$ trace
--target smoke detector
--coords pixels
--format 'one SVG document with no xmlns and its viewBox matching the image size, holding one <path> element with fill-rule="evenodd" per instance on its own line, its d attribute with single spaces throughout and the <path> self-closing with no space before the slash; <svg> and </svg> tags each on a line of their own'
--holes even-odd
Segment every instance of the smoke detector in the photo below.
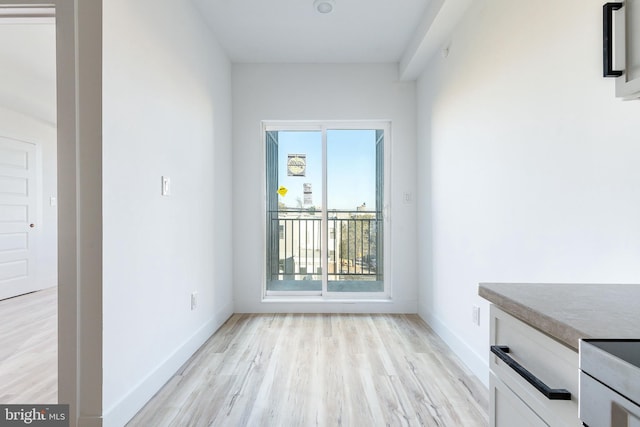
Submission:
<svg viewBox="0 0 640 427">
<path fill-rule="evenodd" d="M 315 0 L 313 4 L 315 9 L 320 13 L 325 14 L 331 13 L 333 10 L 335 5 L 335 1 L 333 0 Z"/>
</svg>

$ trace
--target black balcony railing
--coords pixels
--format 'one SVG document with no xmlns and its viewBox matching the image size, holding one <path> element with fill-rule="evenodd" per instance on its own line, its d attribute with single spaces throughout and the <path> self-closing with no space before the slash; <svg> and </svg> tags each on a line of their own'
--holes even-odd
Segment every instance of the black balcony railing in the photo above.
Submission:
<svg viewBox="0 0 640 427">
<path fill-rule="evenodd" d="M 270 280 L 321 280 L 323 268 L 327 268 L 328 280 L 333 281 L 356 280 L 382 280 L 382 245 L 383 225 L 381 212 L 373 211 L 329 211 L 327 217 L 327 261 L 322 263 L 322 212 L 311 209 L 288 209 L 269 212 L 267 242 L 270 252 L 267 258 L 267 264 Z"/>
</svg>

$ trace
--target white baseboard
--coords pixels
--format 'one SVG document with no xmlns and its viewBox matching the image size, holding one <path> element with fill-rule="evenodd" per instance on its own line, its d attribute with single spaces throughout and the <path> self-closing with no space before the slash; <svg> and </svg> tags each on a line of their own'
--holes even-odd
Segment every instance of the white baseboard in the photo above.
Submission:
<svg viewBox="0 0 640 427">
<path fill-rule="evenodd" d="M 466 366 L 485 386 L 488 390 L 489 386 L 489 370 L 488 361 L 486 361 L 454 333 L 441 321 L 430 312 L 426 308 L 423 304 L 419 304 L 419 309 L 418 314 L 449 347 Z"/>
<path fill-rule="evenodd" d="M 229 303 L 210 320 L 206 323 L 161 363 L 158 367 L 117 403 L 104 411 L 102 427 L 122 427 L 136 414 L 179 369 L 222 325 L 233 313 L 233 304 Z"/>
<path fill-rule="evenodd" d="M 402 314 L 409 313 L 417 313 L 417 305 L 415 299 L 404 299 L 356 300 L 338 299 L 330 300 L 319 298 L 271 297 L 266 297 L 256 304 L 245 305 L 236 303 L 235 309 L 235 313 L 386 313 Z"/>
</svg>

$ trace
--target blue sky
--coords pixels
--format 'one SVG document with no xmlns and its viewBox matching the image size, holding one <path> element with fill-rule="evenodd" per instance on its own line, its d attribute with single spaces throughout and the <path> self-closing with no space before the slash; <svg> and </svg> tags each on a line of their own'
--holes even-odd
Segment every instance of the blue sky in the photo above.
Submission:
<svg viewBox="0 0 640 427">
<path fill-rule="evenodd" d="M 365 202 L 368 210 L 375 210 L 375 130 L 327 130 L 328 208 L 340 210 L 354 210 Z M 278 173 L 279 185 L 288 188 L 288 194 L 278 199 L 289 207 L 298 208 L 298 200 L 303 201 L 303 183 L 312 184 L 312 206 L 321 207 L 322 201 L 322 135 L 320 131 L 280 131 L 278 138 Z M 286 164 L 290 154 L 306 154 L 307 168 L 305 177 L 295 177 L 287 176 Z"/>
</svg>

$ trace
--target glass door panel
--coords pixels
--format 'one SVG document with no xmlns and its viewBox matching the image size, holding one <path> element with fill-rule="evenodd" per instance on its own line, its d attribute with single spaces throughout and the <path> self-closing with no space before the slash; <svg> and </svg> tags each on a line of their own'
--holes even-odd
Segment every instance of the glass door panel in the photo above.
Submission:
<svg viewBox="0 0 640 427">
<path fill-rule="evenodd" d="M 327 292 L 384 292 L 383 273 L 383 180 L 384 173 L 383 130 L 353 130 L 326 130 L 327 201 L 328 257 Z"/>
<path fill-rule="evenodd" d="M 267 169 L 267 291 L 304 292 L 322 292 L 322 276 L 323 272 L 322 253 L 322 240 L 323 148 L 321 131 L 266 131 Z"/>
</svg>

